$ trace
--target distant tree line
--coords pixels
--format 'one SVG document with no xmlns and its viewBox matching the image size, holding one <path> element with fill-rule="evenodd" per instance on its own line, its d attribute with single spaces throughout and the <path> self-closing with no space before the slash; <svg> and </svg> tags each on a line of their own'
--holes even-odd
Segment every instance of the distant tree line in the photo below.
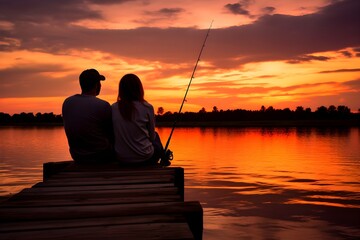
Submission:
<svg viewBox="0 0 360 240">
<path fill-rule="evenodd" d="M 15 114 L 11 115 L 6 113 L 0 112 L 0 125 L 19 124 L 37 125 L 44 124 L 62 124 L 63 120 L 61 115 L 57 115 L 51 112 L 49 113 L 40 113 L 40 112 L 35 114 L 31 113 L 27 113 L 23 112 L 19 114 Z"/>
<path fill-rule="evenodd" d="M 352 120 L 359 119 L 360 115 L 360 108 L 358 113 L 352 113 L 350 109 L 346 106 L 336 106 L 332 105 L 328 107 L 322 106 L 318 107 L 316 111 L 313 111 L 309 108 L 305 108 L 298 106 L 294 111 L 288 108 L 280 109 L 276 109 L 271 106 L 267 107 L 263 106 L 258 110 L 246 110 L 242 109 L 228 110 L 219 110 L 215 105 L 210 112 L 203 108 L 196 112 L 189 112 L 179 113 L 165 112 L 162 107 L 158 108 L 156 118 L 157 122 L 172 122 L 176 120 L 187 122 L 196 122 L 200 121 L 202 122 L 231 121 L 254 121 L 299 120 Z"/>
<path fill-rule="evenodd" d="M 332 105 L 328 107 L 320 106 L 314 112 L 309 108 L 305 108 L 298 106 L 294 111 L 288 108 L 280 109 L 276 109 L 271 106 L 267 107 L 263 106 L 258 110 L 246 110 L 242 109 L 228 110 L 219 110 L 215 105 L 210 112 L 203 108 L 196 112 L 188 112 L 180 113 L 167 111 L 166 113 L 163 107 L 158 108 L 156 116 L 156 121 L 160 123 L 163 122 L 172 122 L 176 121 L 187 122 L 220 122 L 253 121 L 280 121 L 303 120 L 360 120 L 360 108 L 357 113 L 353 113 L 348 107 L 343 105 L 337 106 Z M 57 115 L 51 112 L 49 113 L 35 113 L 37 114 L 23 112 L 19 114 L 15 114 L 11 115 L 6 113 L 0 112 L 0 125 L 13 125 L 21 124 L 30 125 L 53 124 L 59 125 L 63 123 L 62 115 Z"/>
</svg>

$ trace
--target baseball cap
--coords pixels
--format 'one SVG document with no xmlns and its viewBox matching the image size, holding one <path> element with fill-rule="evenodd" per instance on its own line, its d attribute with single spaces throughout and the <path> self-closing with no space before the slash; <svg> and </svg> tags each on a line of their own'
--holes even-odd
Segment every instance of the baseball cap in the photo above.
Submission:
<svg viewBox="0 0 360 240">
<path fill-rule="evenodd" d="M 92 82 L 101 81 L 105 80 L 105 76 L 101 75 L 96 69 L 88 69 L 86 70 L 85 70 L 80 74 L 79 79 L 81 82 L 84 81 L 90 81 Z"/>
</svg>

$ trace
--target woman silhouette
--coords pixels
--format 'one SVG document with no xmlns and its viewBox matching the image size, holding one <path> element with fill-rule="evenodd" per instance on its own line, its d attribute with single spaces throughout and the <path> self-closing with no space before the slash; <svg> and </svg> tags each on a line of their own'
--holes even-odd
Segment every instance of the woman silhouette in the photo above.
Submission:
<svg viewBox="0 0 360 240">
<path fill-rule="evenodd" d="M 155 116 L 153 106 L 144 99 L 144 90 L 140 79 L 134 74 L 125 74 L 120 80 L 117 102 L 112 105 L 112 117 L 115 141 L 114 146 L 117 160 L 124 164 L 135 165 L 155 165 L 164 155 L 164 151 L 163 146 L 158 135 L 155 131 Z"/>
</svg>

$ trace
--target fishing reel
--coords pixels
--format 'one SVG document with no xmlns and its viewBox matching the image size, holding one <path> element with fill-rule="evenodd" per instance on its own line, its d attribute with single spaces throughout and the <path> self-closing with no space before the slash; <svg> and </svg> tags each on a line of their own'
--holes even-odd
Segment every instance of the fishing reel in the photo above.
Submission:
<svg viewBox="0 0 360 240">
<path fill-rule="evenodd" d="M 166 167 L 171 165 L 171 160 L 173 160 L 173 153 L 172 151 L 168 149 L 168 151 L 167 149 L 164 155 L 161 159 L 160 161 L 160 165 Z"/>
</svg>

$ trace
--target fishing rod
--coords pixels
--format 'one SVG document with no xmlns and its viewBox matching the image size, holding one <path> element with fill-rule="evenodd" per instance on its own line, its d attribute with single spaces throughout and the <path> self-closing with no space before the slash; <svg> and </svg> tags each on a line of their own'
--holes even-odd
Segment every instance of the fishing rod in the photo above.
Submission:
<svg viewBox="0 0 360 240">
<path fill-rule="evenodd" d="M 188 92 L 193 79 L 201 56 L 206 42 L 209 35 L 209 33 L 213 23 L 213 21 L 212 21 L 208 30 L 207 31 L 205 38 L 200 51 L 195 65 L 193 71 L 188 85 L 182 102 L 180 108 L 178 112 L 178 116 L 175 120 L 172 127 L 170 134 L 165 146 L 164 151 L 165 155 L 167 159 L 172 160 L 172 153 L 169 149 L 169 152 L 168 149 L 173 133 L 175 129 L 176 124 L 182 110 L 184 103 L 185 103 Z"/>
</svg>

